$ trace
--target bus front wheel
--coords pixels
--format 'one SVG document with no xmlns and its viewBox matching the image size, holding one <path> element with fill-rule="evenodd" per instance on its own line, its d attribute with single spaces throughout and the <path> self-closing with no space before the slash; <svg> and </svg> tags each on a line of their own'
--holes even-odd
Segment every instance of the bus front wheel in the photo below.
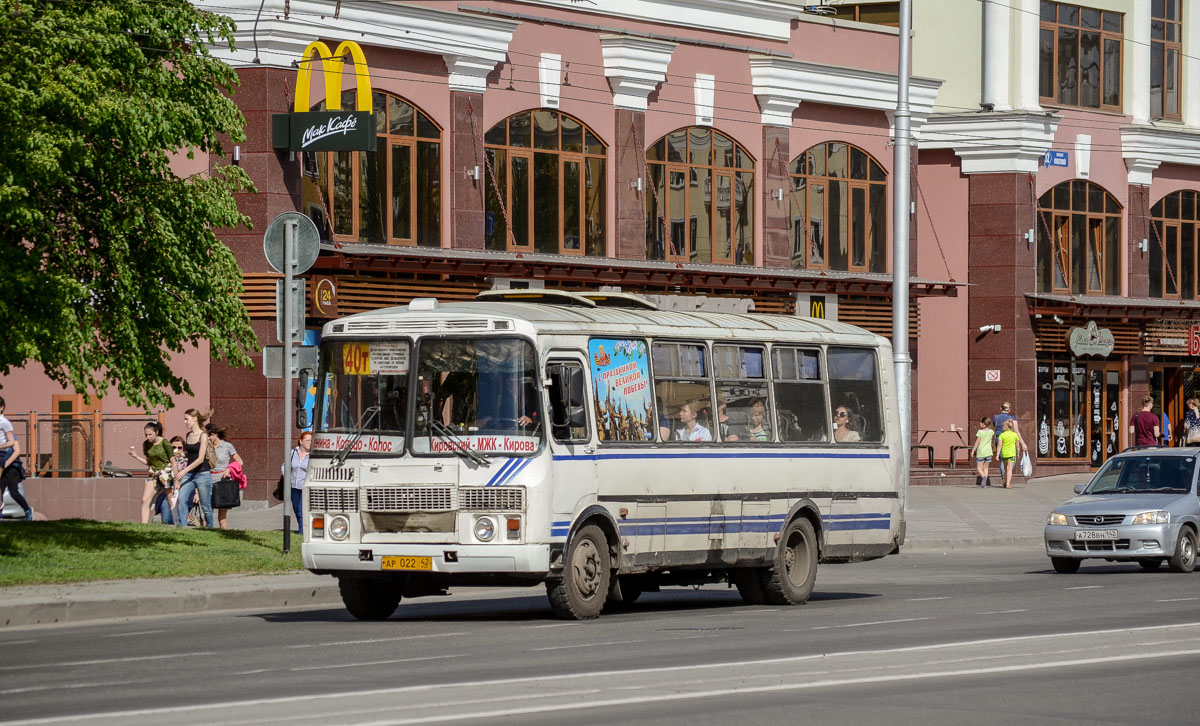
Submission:
<svg viewBox="0 0 1200 726">
<path fill-rule="evenodd" d="M 339 577 L 338 582 L 340 595 L 346 608 L 357 620 L 374 621 L 387 619 L 394 613 L 400 603 L 401 597 L 399 589 L 392 583 L 374 579 L 343 577 Z"/>
<path fill-rule="evenodd" d="M 597 617 L 603 608 L 609 594 L 611 573 L 607 539 L 601 529 L 592 523 L 580 529 L 570 543 L 562 578 L 547 583 L 547 591 L 551 606 L 556 616 L 563 619 L 588 619 Z"/>
<path fill-rule="evenodd" d="M 818 563 L 818 551 L 816 535 L 812 523 L 804 517 L 797 517 L 785 529 L 776 552 L 774 565 L 768 572 L 764 582 L 767 598 L 773 605 L 798 605 L 807 601 L 814 587 Z"/>
</svg>

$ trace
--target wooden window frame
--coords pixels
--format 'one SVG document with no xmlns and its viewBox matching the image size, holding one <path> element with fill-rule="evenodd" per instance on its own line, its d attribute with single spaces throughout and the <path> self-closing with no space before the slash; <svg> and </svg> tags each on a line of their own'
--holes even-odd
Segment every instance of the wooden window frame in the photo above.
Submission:
<svg viewBox="0 0 1200 726">
<path fill-rule="evenodd" d="M 889 175 L 884 167 L 870 153 L 858 146 L 838 141 L 826 141 L 806 149 L 789 164 L 789 192 L 796 190 L 796 180 L 803 180 L 805 207 L 802 211 L 803 217 L 805 245 L 801 268 L 806 269 L 835 271 L 830 266 L 830 240 L 829 235 L 830 201 L 829 187 L 831 183 L 846 183 L 848 212 L 846 229 L 847 247 L 847 269 L 838 271 L 859 272 L 869 272 L 877 241 L 873 239 L 874 217 L 871 211 L 871 191 L 876 185 L 884 189 L 884 269 L 876 272 L 886 272 L 891 243 L 890 226 L 886 224 L 887 209 L 890 199 L 888 193 Z M 792 173 L 797 159 L 804 157 L 815 147 L 825 145 L 827 154 L 829 143 L 844 144 L 847 148 L 848 159 L 855 149 L 867 157 L 867 179 L 860 179 L 803 173 Z M 823 189 L 823 208 L 822 262 L 815 264 L 811 263 L 811 249 L 813 240 L 808 212 L 811 207 L 810 197 L 815 184 Z M 855 216 L 854 189 L 863 190 L 863 221 L 865 230 L 864 264 L 853 265 L 853 233 Z M 870 171 L 872 162 L 884 171 L 884 180 L 870 180 Z M 789 201 L 789 242 L 792 231 L 791 224 L 792 220 Z"/>
<path fill-rule="evenodd" d="M 1051 30 L 1053 40 L 1051 54 L 1051 82 L 1054 93 L 1050 96 L 1039 96 L 1039 101 L 1042 105 L 1059 106 L 1092 110 L 1101 110 L 1116 113 L 1122 113 L 1125 86 L 1123 82 L 1124 48 L 1124 32 L 1125 24 L 1124 13 L 1077 6 L 1070 3 L 1047 2 L 1043 0 L 1042 5 L 1054 5 L 1059 8 L 1064 7 L 1075 7 L 1078 11 L 1089 10 L 1096 10 L 1102 13 L 1109 12 L 1122 16 L 1122 33 L 1103 30 L 1103 18 L 1100 29 L 1085 29 L 1081 26 L 1040 20 L 1039 35 L 1041 30 Z M 1059 84 L 1059 28 L 1072 28 L 1079 31 L 1095 32 L 1099 34 L 1099 105 L 1095 107 L 1061 101 L 1058 94 Z M 1118 99 L 1115 105 L 1105 104 L 1104 99 L 1105 75 L 1105 41 L 1115 41 L 1122 54 L 1118 68 Z M 1075 58 L 1079 58 L 1078 48 L 1083 39 L 1077 38 L 1076 43 L 1077 53 Z M 1082 86 L 1077 82 L 1077 94 Z M 1039 54 L 1039 76 L 1041 60 Z M 1081 71 L 1077 66 L 1076 70 L 1077 74 Z"/>
<path fill-rule="evenodd" d="M 647 184 L 654 184 L 653 170 L 662 169 L 665 196 L 655 204 L 663 206 L 658 210 L 662 218 L 653 220 L 653 227 L 670 224 L 671 173 L 680 171 L 684 176 L 684 234 L 680 237 L 670 233 L 670 242 L 682 253 L 672 255 L 670 249 L 664 249 L 663 261 L 704 264 L 722 264 L 734 266 L 755 266 L 754 250 L 756 246 L 757 232 L 751 211 L 750 229 L 751 233 L 751 259 L 747 264 L 738 261 L 736 236 L 741 220 L 736 199 L 740 173 L 752 174 L 752 183 L 746 194 L 753 200 L 754 188 L 758 180 L 756 162 L 746 149 L 731 136 L 715 128 L 690 126 L 672 131 L 655 142 L 652 147 L 676 132 L 684 131 L 685 144 L 683 154 L 685 159 L 690 157 L 691 130 L 700 128 L 710 132 L 709 141 L 710 154 L 712 148 L 711 133 L 720 133 L 734 145 L 734 166 L 694 164 L 687 162 L 673 162 L 645 159 L 648 167 Z M 692 169 L 707 169 L 710 187 L 709 194 L 713 201 L 708 215 L 710 238 L 710 260 L 692 260 L 694 245 L 690 226 L 691 213 L 689 188 Z M 718 212 L 716 200 L 717 176 L 728 178 L 730 191 L 729 256 L 717 255 L 716 233 Z M 751 160 L 751 167 L 745 168 L 736 166 L 739 151 Z M 654 190 L 648 190 L 647 202 L 656 201 Z"/>
<path fill-rule="evenodd" d="M 1157 51 L 1161 53 L 1162 85 L 1163 92 L 1162 105 L 1163 112 L 1156 115 L 1152 106 L 1151 119 L 1181 120 L 1185 89 L 1182 83 L 1182 66 L 1184 58 L 1182 47 L 1182 39 L 1183 27 L 1182 18 L 1184 3 L 1180 1 L 1178 17 L 1170 19 L 1153 15 L 1153 3 L 1151 3 L 1151 56 Z M 1166 112 L 1166 104 L 1167 58 L 1173 50 L 1175 57 L 1175 86 L 1178 97 L 1177 101 L 1178 107 L 1175 113 Z M 1155 37 L 1155 26 L 1158 22 L 1164 25 L 1163 37 Z M 1166 32 L 1167 27 L 1174 27 L 1174 41 L 1165 39 L 1172 34 Z M 1153 72 L 1153 58 L 1152 56 L 1150 84 L 1152 90 L 1155 79 Z"/>
<path fill-rule="evenodd" d="M 609 147 L 591 127 L 579 119 L 556 109 L 536 108 L 517 112 L 497 122 L 487 134 L 492 135 L 497 126 L 504 125 L 504 144 L 484 142 L 485 150 L 503 151 L 505 155 L 504 184 L 504 208 L 512 217 L 512 160 L 514 156 L 528 159 L 529 171 L 527 244 L 517 244 L 509 228 L 505 228 L 505 250 L 513 252 L 531 252 L 537 250 L 534 224 L 538 202 L 535 196 L 535 154 L 555 155 L 558 171 L 558 190 L 556 202 L 558 214 L 557 235 L 557 254 L 579 257 L 586 256 L 588 247 L 587 184 L 587 168 L 589 160 L 600 159 L 605 161 L 604 172 L 607 176 Z M 570 162 L 578 163 L 580 169 L 579 208 L 579 250 L 568 249 L 564 245 L 566 236 L 564 228 L 564 165 Z M 551 112 L 558 115 L 559 149 L 543 149 L 535 146 L 532 115 L 536 111 Z M 525 114 L 531 117 L 530 146 L 512 146 L 508 137 L 508 125 L 511 119 Z M 584 151 L 562 151 L 562 117 L 568 118 L 580 125 Z M 601 219 L 603 225 L 599 245 L 607 253 L 608 236 L 607 213 Z M 604 148 L 601 153 L 587 152 L 587 140 L 589 133 Z M 488 196 L 495 193 L 490 177 L 482 181 L 487 185 L 484 194 L 486 208 Z M 607 178 L 600 181 L 607 211 Z"/>
<path fill-rule="evenodd" d="M 1110 260 L 1105 236 L 1109 220 L 1117 219 L 1119 231 L 1124 211 L 1110 192 L 1091 182 L 1076 179 L 1065 181 L 1045 192 L 1038 202 L 1036 224 L 1049 226 L 1050 289 L 1038 291 L 1069 294 L 1121 295 L 1120 290 L 1108 290 L 1106 286 L 1109 278 L 1108 264 L 1117 265 L 1115 279 L 1121 281 L 1120 259 Z M 1053 194 L 1063 184 L 1085 183 L 1088 189 L 1097 188 L 1105 194 L 1106 209 L 1110 199 L 1119 212 L 1093 212 L 1073 209 L 1074 195 L 1070 195 L 1072 202 L 1072 209 L 1058 209 L 1053 207 Z M 1074 268 L 1079 255 L 1084 255 L 1082 273 L 1085 279 L 1080 290 L 1072 291 Z M 1091 256 L 1096 258 L 1100 287 L 1093 287 L 1089 278 Z M 1076 222 L 1081 219 L 1085 233 L 1085 240 L 1075 240 L 1073 230 Z M 1063 285 L 1058 286 L 1056 274 L 1057 269 L 1062 269 Z M 1091 238 L 1094 227 L 1101 232 L 1098 240 Z M 1085 202 L 1090 197 L 1090 193 L 1085 195 Z"/>
<path fill-rule="evenodd" d="M 1196 194 L 1194 190 L 1187 189 L 1173 192 L 1160 199 L 1151 209 L 1149 240 L 1151 247 L 1161 247 L 1158 252 L 1160 258 L 1158 271 L 1161 282 L 1161 294 L 1151 296 L 1162 299 L 1200 300 L 1200 220 L 1183 216 L 1182 211 L 1171 217 L 1166 216 L 1165 201 L 1172 196 L 1180 198 L 1175 205 L 1176 209 L 1182 210 L 1182 194 Z M 1185 245 L 1183 231 L 1187 227 L 1192 228 L 1191 251 L 1192 264 L 1186 279 L 1184 273 Z M 1167 239 L 1169 228 L 1176 231 L 1176 247 L 1174 259 L 1168 259 Z M 1167 292 L 1169 282 L 1173 274 L 1176 288 L 1174 293 Z M 1199 194 L 1192 202 L 1193 211 L 1200 198 Z M 1170 273 L 1166 267 L 1170 262 Z M 1186 289 L 1185 283 L 1191 283 Z"/>
</svg>

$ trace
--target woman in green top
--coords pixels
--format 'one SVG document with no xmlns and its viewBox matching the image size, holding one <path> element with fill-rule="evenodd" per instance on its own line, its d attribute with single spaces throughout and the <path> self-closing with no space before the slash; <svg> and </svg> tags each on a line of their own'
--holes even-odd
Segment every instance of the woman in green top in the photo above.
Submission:
<svg viewBox="0 0 1200 726">
<path fill-rule="evenodd" d="M 990 416 L 985 416 L 980 420 L 975 443 L 971 450 L 971 456 L 977 464 L 977 486 L 982 487 L 990 486 L 990 465 L 993 454 L 993 440 L 995 435 L 993 421 Z"/>
<path fill-rule="evenodd" d="M 142 444 L 143 455 L 138 454 L 134 446 L 129 447 L 129 455 L 150 469 L 150 476 L 146 481 L 142 500 L 141 519 L 143 524 L 149 523 L 151 513 L 150 509 L 161 474 L 164 470 L 169 473 L 171 469 L 170 462 L 172 451 L 170 444 L 163 438 L 161 425 L 156 422 L 148 422 L 144 428 L 144 440 Z M 169 485 L 169 478 L 161 484 Z"/>
</svg>

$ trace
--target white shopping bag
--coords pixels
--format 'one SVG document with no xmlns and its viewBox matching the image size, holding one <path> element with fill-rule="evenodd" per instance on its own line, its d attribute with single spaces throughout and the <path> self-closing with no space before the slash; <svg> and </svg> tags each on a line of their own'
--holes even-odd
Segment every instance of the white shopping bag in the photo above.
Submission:
<svg viewBox="0 0 1200 726">
<path fill-rule="evenodd" d="M 1022 476 L 1028 478 L 1032 472 L 1032 464 L 1028 453 L 1023 453 L 1020 462 L 1020 471 Z"/>
</svg>

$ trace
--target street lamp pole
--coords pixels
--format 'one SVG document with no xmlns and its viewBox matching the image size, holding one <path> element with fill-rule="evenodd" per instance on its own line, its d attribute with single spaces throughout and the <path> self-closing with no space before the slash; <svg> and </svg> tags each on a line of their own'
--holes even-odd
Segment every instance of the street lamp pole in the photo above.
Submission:
<svg viewBox="0 0 1200 726">
<path fill-rule="evenodd" d="M 897 102 L 895 112 L 893 210 L 893 337 L 892 341 L 894 370 L 897 389 L 903 481 L 902 506 L 906 508 L 910 474 L 911 408 L 911 359 L 909 349 L 909 274 L 911 201 L 910 186 L 910 123 L 909 90 L 911 43 L 911 0 L 901 0 L 899 4 L 899 38 Z"/>
</svg>

